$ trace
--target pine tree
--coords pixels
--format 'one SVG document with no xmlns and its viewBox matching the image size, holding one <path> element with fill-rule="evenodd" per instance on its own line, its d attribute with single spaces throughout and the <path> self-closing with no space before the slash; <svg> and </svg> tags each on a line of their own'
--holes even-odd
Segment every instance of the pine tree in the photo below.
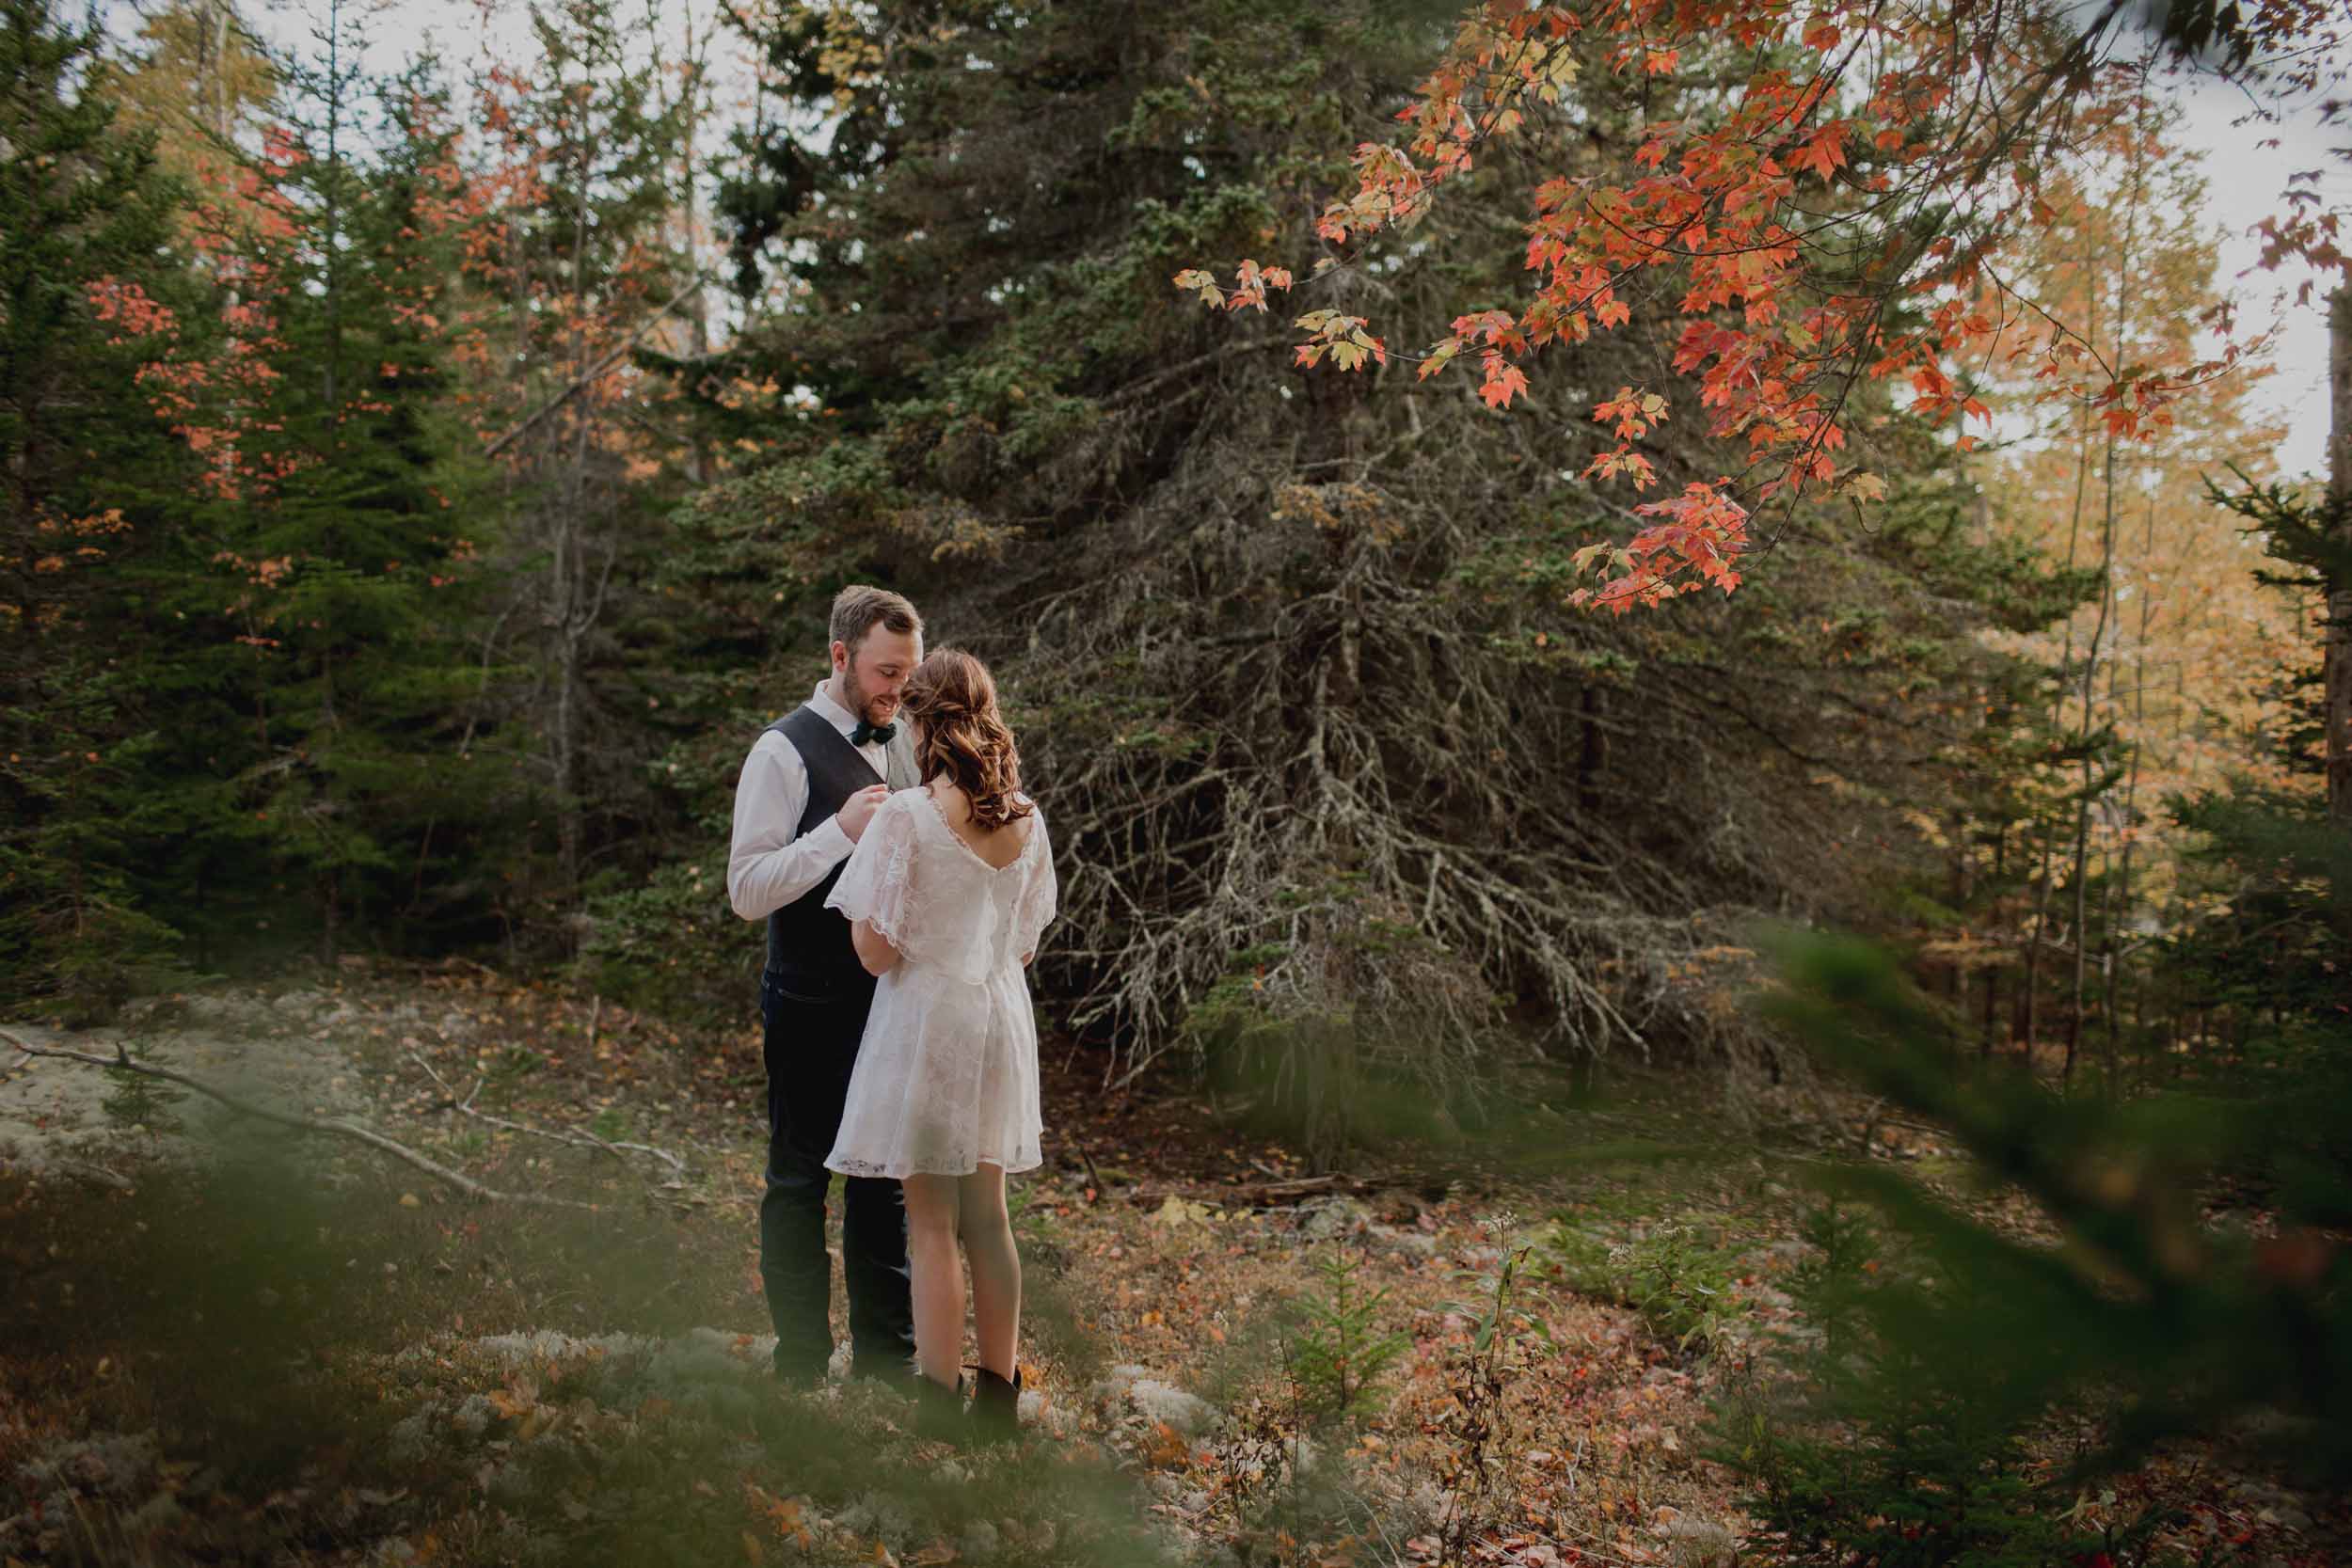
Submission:
<svg viewBox="0 0 2352 1568">
<path fill-rule="evenodd" d="M 699 290 L 694 262 L 672 249 L 679 152 L 699 102 L 663 88 L 664 59 L 655 23 L 604 0 L 569 0 L 532 13 L 540 55 L 528 70 L 496 72 L 483 90 L 503 175 L 530 196 L 508 205 L 503 246 L 485 270 L 501 296 L 490 338 L 522 373 L 485 384 L 506 423 L 485 451 L 501 462 L 510 533 L 497 568 L 511 580 L 516 633 L 502 647 L 531 680 L 505 692 L 504 719 L 532 735 L 532 776 L 548 857 L 526 881 L 519 917 L 568 950 L 577 901 L 595 858 L 632 838 L 645 806 L 645 778 L 635 736 L 652 710 L 669 636 L 666 614 L 640 595 L 661 553 L 660 512 L 675 485 L 658 483 L 677 446 L 659 406 L 670 385 L 645 373 L 639 352 L 662 348 Z"/>
<path fill-rule="evenodd" d="M 1212 320 L 1167 284 L 1195 258 L 1307 246 L 1327 198 L 1354 180 L 1343 155 L 1406 103 L 1431 19 L 1372 7 L 1295 15 L 1197 0 L 1149 14 L 903 5 L 784 8 L 758 35 L 776 94 L 727 193 L 752 318 L 703 394 L 713 442 L 735 465 L 684 509 L 666 578 L 703 608 L 695 651 L 765 662 L 769 677 L 678 763 L 678 777 L 717 791 L 756 723 L 804 690 L 824 595 L 855 575 L 909 588 L 946 637 L 996 657 L 1039 789 L 1083 831 L 1069 917 L 1089 935 L 1051 976 L 1087 1037 L 1149 1056 L 1216 1037 L 1257 1056 L 1277 1097 L 1330 1098 L 1399 1072 L 1439 1099 L 1473 1083 L 1507 997 L 1570 1050 L 1680 1035 L 1711 1050 L 1754 1046 L 1708 982 L 1745 908 L 1880 913 L 1874 869 L 1919 850 L 1914 815 L 1948 798 L 1946 743 L 1970 727 L 1932 695 L 2003 593 L 2032 593 L 2022 560 L 1990 581 L 1928 528 L 1856 542 L 1808 508 L 1777 518 L 1774 566 L 1727 604 L 1710 594 L 1645 626 L 1573 610 L 1577 554 L 1610 533 L 1613 502 L 1581 472 L 1607 432 L 1550 453 L 1475 396 L 1365 346 L 1362 375 L 1303 374 L 1281 331 Z M 1300 280 L 1293 309 L 1359 316 L 1375 299 L 1409 342 L 1438 335 L 1465 295 L 1511 291 L 1524 258 L 1451 235 L 1412 235 L 1380 257 Z M 1597 341 L 1578 356 L 1575 381 L 1597 393 L 1645 381 L 1674 350 L 1672 325 Z M 1577 87 L 1595 131 L 1577 153 L 1597 170 L 1629 163 L 1633 85 L 1597 65 Z M 1665 489 L 1740 467 L 1739 446 L 1673 424 L 1644 437 Z M 1526 169 L 1506 148 L 1461 195 L 1500 222 Z M 1930 446 L 1884 439 L 1870 453 L 1900 487 L 1947 460 Z M 1341 1053 L 1368 1070 L 1323 1070 Z"/>
<path fill-rule="evenodd" d="M 197 301 L 174 231 L 182 194 L 157 166 L 151 135 L 123 135 L 97 82 L 98 36 L 60 23 L 45 0 L 8 0 L 0 7 L 0 451 L 8 455 L 8 488 L 0 523 L 0 989 L 83 1018 L 105 1011 L 172 954 L 172 927 L 135 896 L 140 838 L 152 808 L 144 775 L 168 721 L 141 689 L 147 650 L 130 631 L 150 608 L 129 573 L 175 547 L 194 466 L 155 418 L 141 382 L 144 340 L 194 313 Z"/>
</svg>

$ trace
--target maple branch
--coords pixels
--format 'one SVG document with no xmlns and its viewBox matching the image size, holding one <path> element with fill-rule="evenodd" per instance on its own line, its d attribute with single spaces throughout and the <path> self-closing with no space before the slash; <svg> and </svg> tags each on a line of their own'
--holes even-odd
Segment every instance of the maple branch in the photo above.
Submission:
<svg viewBox="0 0 2352 1568">
<path fill-rule="evenodd" d="M 356 1122 L 342 1119 L 325 1120 L 278 1112 L 239 1099 L 190 1075 L 134 1059 L 119 1044 L 114 1057 L 60 1048 L 35 1045 L 2 1026 L 0 1037 L 24 1056 L 72 1061 L 105 1069 L 120 1069 L 182 1085 L 214 1101 L 235 1113 L 303 1132 L 331 1134 L 358 1142 L 403 1162 L 453 1187 L 476 1201 L 510 1202 L 590 1210 L 596 1206 L 545 1195 L 502 1192 L 490 1187 Z"/>
<path fill-rule="evenodd" d="M 717 279 L 707 271 L 699 271 L 673 297 L 645 318 L 628 338 L 575 378 L 565 388 L 485 448 L 482 455 L 491 458 L 595 381 L 614 363 L 636 347 L 652 329 L 698 291 Z"/>
</svg>

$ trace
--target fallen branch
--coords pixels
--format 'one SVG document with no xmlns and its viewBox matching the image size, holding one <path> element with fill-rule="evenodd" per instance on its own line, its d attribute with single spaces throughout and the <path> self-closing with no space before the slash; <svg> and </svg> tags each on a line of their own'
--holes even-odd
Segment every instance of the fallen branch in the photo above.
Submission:
<svg viewBox="0 0 2352 1568">
<path fill-rule="evenodd" d="M 490 1126 L 515 1132 L 540 1137 L 569 1146 L 592 1148 L 618 1158 L 628 1151 L 645 1154 L 666 1163 L 681 1181 L 688 1170 L 681 1158 L 658 1147 L 638 1143 L 604 1139 L 585 1131 L 534 1127 L 477 1110 L 472 1104 L 485 1082 L 480 1078 L 462 1099 L 456 1096 L 450 1083 L 421 1054 L 412 1051 L 408 1056 L 433 1079 L 446 1097 L 442 1108 L 452 1110 Z"/>
<path fill-rule="evenodd" d="M 1359 1194 L 1370 1190 L 1366 1184 L 1338 1176 L 1322 1176 L 1286 1180 L 1217 1186 L 1203 1183 L 1161 1187 L 1137 1187 L 1123 1195 L 1129 1202 L 1138 1206 L 1155 1208 L 1172 1196 L 1225 1208 L 1250 1207 L 1263 1208 L 1291 1205 L 1302 1198 L 1325 1193 L 1352 1192 Z"/>
<path fill-rule="evenodd" d="M 113 1058 L 73 1050 L 34 1045 L 12 1032 L 0 1027 L 0 1037 L 26 1057 L 68 1060 L 105 1069 L 117 1069 L 180 1085 L 237 1113 L 298 1132 L 332 1134 L 362 1143 L 422 1171 L 479 1202 L 513 1202 L 583 1209 L 594 1206 L 543 1195 L 508 1193 L 494 1189 L 353 1121 L 318 1119 L 274 1111 L 236 1098 L 202 1081 L 175 1070 L 135 1060 L 119 1045 Z"/>
<path fill-rule="evenodd" d="M 135 1191 L 135 1182 L 119 1173 L 93 1162 L 72 1160 L 56 1161 L 56 1168 L 126 1194 Z"/>
</svg>

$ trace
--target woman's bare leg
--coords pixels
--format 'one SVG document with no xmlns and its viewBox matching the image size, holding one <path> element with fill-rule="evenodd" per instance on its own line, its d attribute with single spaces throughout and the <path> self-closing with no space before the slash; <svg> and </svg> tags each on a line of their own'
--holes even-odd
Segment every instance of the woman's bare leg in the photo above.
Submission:
<svg viewBox="0 0 2352 1568">
<path fill-rule="evenodd" d="M 979 1362 L 982 1367 L 1010 1381 L 1015 1372 L 1021 1297 L 1021 1272 L 1006 1203 L 1005 1174 L 1001 1166 L 982 1163 L 974 1174 L 958 1179 L 959 1205 L 964 1249 L 973 1275 L 973 1307 Z M 918 1342 L 922 1309 L 917 1300 Z"/>
<path fill-rule="evenodd" d="M 960 1179 L 952 1176 L 909 1175 L 902 1182 L 908 1224 L 908 1245 L 917 1363 L 922 1374 L 953 1388 L 960 1381 L 964 1316 L 963 1274 L 957 1244 L 961 1215 Z"/>
</svg>

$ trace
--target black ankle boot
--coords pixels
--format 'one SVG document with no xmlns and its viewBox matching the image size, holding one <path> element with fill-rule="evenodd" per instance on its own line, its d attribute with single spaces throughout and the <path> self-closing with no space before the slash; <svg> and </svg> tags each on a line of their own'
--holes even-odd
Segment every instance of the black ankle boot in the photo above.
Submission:
<svg viewBox="0 0 2352 1568">
<path fill-rule="evenodd" d="M 986 1369 L 977 1369 L 971 1418 L 976 1439 L 982 1444 L 996 1444 L 1019 1439 L 1018 1407 L 1023 1380 L 1017 1366 L 1010 1380 Z"/>
<path fill-rule="evenodd" d="M 970 1436 L 971 1425 L 965 1411 L 963 1385 L 961 1380 L 954 1386 L 944 1385 L 927 1375 L 917 1374 L 914 1380 L 916 1402 L 914 1423 L 917 1436 L 960 1446 Z"/>
</svg>

